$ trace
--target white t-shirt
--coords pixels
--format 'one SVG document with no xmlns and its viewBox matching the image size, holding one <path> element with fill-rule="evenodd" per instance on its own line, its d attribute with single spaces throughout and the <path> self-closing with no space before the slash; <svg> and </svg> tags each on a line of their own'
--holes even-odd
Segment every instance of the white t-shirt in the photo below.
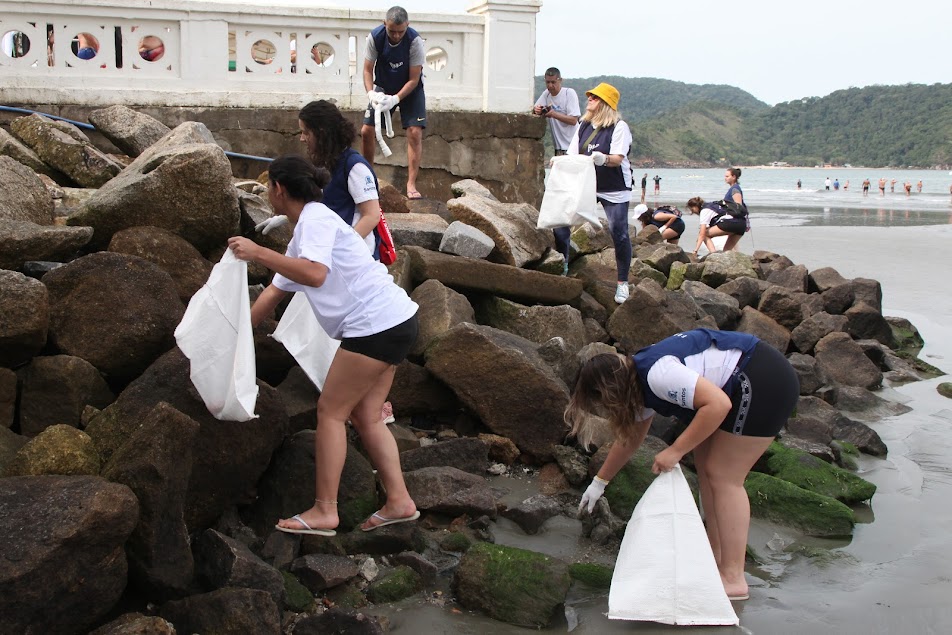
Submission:
<svg viewBox="0 0 952 635">
<path fill-rule="evenodd" d="M 418 305 L 411 300 L 403 289 L 395 284 L 384 265 L 373 260 L 360 237 L 335 213 L 323 204 L 311 202 L 304 206 L 285 255 L 294 258 L 302 258 L 325 265 L 329 270 L 323 286 L 313 287 L 297 283 L 277 273 L 272 282 L 279 289 L 289 292 L 304 292 L 321 326 L 330 337 L 337 339 L 373 335 L 403 323 L 417 312 Z"/>
<path fill-rule="evenodd" d="M 578 118 L 580 114 L 579 100 L 575 90 L 563 86 L 557 95 L 552 96 L 548 90 L 544 90 L 535 104 L 542 107 L 549 106 L 558 113 Z M 555 150 L 567 150 L 578 123 L 568 124 L 553 118 L 548 118 L 549 127 L 553 138 Z"/>
<path fill-rule="evenodd" d="M 607 154 L 623 156 L 621 167 L 624 180 L 627 188 L 621 191 L 609 192 L 598 191 L 597 196 L 611 203 L 631 202 L 631 192 L 632 174 L 629 160 L 627 155 L 632 143 L 631 131 L 626 122 L 619 120 L 614 126 L 610 148 Z M 572 137 L 567 148 L 567 155 L 575 155 L 579 154 L 578 148 L 579 144 L 579 134 L 580 126 L 576 126 Z"/>
<path fill-rule="evenodd" d="M 348 191 L 355 204 L 359 204 L 372 200 L 380 200 L 373 174 L 364 163 L 356 162 L 348 175 Z M 376 244 L 372 230 L 367 236 L 362 238 L 372 254 Z M 352 226 L 356 226 L 361 218 L 360 214 L 355 212 L 352 222 Z"/>
<path fill-rule="evenodd" d="M 659 398 L 690 410 L 694 410 L 694 398 L 696 385 L 699 377 L 703 377 L 721 389 L 728 382 L 743 353 L 740 349 L 721 350 L 713 345 L 701 353 L 687 356 L 683 364 L 676 356 L 660 357 L 647 373 L 648 389 Z M 637 420 L 643 421 L 654 414 L 654 409 L 644 408 Z"/>
<path fill-rule="evenodd" d="M 719 213 L 707 207 L 701 209 L 699 216 L 699 224 L 702 226 L 710 227 L 711 222 Z M 723 214 L 719 220 L 733 219 L 733 216 L 729 214 Z"/>
</svg>

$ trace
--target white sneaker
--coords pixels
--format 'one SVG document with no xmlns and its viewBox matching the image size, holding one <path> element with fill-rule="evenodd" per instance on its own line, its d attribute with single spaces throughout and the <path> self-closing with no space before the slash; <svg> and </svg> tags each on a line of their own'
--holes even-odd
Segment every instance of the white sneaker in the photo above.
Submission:
<svg viewBox="0 0 952 635">
<path fill-rule="evenodd" d="M 628 299 L 629 295 L 629 288 L 627 283 L 618 282 L 614 298 L 614 301 L 618 304 L 622 304 Z"/>
</svg>

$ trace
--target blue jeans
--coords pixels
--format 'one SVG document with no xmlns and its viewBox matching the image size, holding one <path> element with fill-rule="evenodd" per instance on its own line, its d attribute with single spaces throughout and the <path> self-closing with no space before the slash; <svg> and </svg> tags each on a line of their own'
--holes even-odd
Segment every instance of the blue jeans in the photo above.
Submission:
<svg viewBox="0 0 952 635">
<path fill-rule="evenodd" d="M 611 203 L 600 198 L 596 198 L 602 205 L 608 220 L 609 230 L 614 244 L 616 264 L 618 275 L 617 280 L 627 282 L 632 258 L 632 247 L 629 234 L 628 215 L 629 202 Z"/>
<path fill-rule="evenodd" d="M 571 240 L 571 227 L 565 226 L 567 227 L 558 227 L 553 229 L 556 247 L 558 251 L 562 254 L 565 261 L 568 262 L 569 260 Z"/>
</svg>

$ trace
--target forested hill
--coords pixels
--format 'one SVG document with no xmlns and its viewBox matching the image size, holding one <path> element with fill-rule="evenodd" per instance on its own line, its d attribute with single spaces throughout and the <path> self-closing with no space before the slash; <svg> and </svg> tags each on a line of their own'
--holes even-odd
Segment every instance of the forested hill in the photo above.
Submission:
<svg viewBox="0 0 952 635">
<path fill-rule="evenodd" d="M 813 165 L 823 163 L 902 167 L 912 166 L 925 168 L 952 164 L 952 84 L 876 86 L 837 91 L 823 98 L 811 98 L 779 104 L 750 118 L 740 138 L 746 163 L 763 163 L 780 160 L 799 165 Z"/>
<path fill-rule="evenodd" d="M 697 85 L 656 78 L 628 78 L 617 76 L 598 76 L 587 78 L 563 78 L 563 85 L 574 89 L 579 96 L 581 112 L 585 110 L 585 92 L 602 82 L 606 82 L 616 87 L 621 95 L 619 108 L 625 120 L 631 124 L 657 117 L 692 103 L 703 101 L 713 102 L 753 111 L 767 110 L 769 106 L 741 89 L 725 85 Z M 536 99 L 545 89 L 543 76 L 535 78 L 536 89 L 535 94 Z"/>
<path fill-rule="evenodd" d="M 630 156 L 635 164 L 695 167 L 726 164 L 743 165 L 767 164 L 775 161 L 804 166 L 826 164 L 880 167 L 952 168 L 952 84 L 880 86 L 842 90 L 821 98 L 814 97 L 768 106 L 742 90 L 728 86 L 692 85 L 656 79 L 608 77 L 563 80 L 563 84 L 575 88 L 584 102 L 584 91 L 606 80 L 621 91 L 620 111 L 631 126 L 634 142 Z M 541 77 L 536 77 L 537 95 L 545 88 Z"/>
</svg>

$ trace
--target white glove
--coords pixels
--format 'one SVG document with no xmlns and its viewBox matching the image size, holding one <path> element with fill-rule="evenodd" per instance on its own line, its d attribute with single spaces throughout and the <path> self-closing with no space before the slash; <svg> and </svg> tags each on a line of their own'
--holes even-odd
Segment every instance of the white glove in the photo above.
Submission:
<svg viewBox="0 0 952 635">
<path fill-rule="evenodd" d="M 370 90 L 367 94 L 368 99 L 371 105 L 376 105 L 380 99 L 380 98 L 385 96 L 384 93 L 378 92 L 380 91 Z"/>
<path fill-rule="evenodd" d="M 274 216 L 260 223 L 255 226 L 255 231 L 266 235 L 271 231 L 286 224 L 289 218 L 285 215 L 277 215 L 279 216 Z"/>
<path fill-rule="evenodd" d="M 380 110 L 390 111 L 399 104 L 399 98 L 395 95 L 385 95 L 378 101 Z"/>
<path fill-rule="evenodd" d="M 608 156 L 603 153 L 598 151 L 593 151 L 590 155 L 593 159 L 594 164 L 597 166 L 603 166 L 606 162 Z"/>
<path fill-rule="evenodd" d="M 603 480 L 596 476 L 583 494 L 581 500 L 578 511 L 580 516 L 584 508 L 587 508 L 587 512 L 591 514 L 598 500 L 602 496 L 607 485 L 608 481 Z"/>
</svg>

